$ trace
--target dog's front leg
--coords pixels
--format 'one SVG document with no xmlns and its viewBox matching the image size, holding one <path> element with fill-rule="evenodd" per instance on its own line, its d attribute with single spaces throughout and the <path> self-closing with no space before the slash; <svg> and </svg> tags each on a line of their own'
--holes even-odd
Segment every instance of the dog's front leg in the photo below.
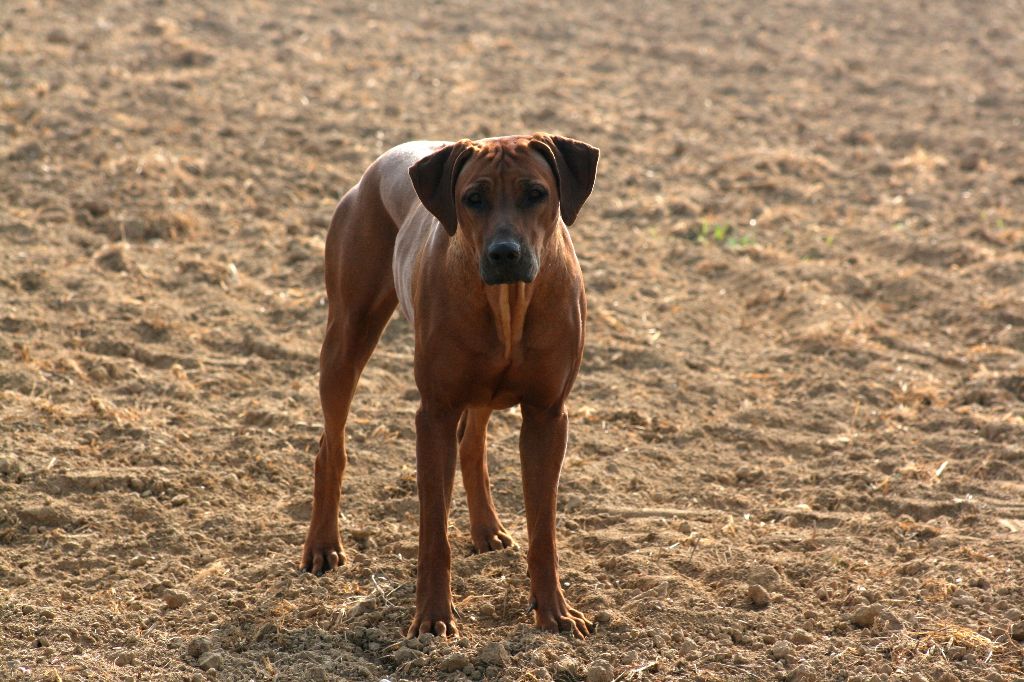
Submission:
<svg viewBox="0 0 1024 682">
<path fill-rule="evenodd" d="M 520 454 L 523 477 L 524 498 L 529 538 L 528 569 L 531 586 L 531 606 L 535 608 L 535 622 L 539 628 L 554 632 L 567 631 L 578 637 L 584 637 L 594 631 L 594 625 L 577 610 L 570 607 L 560 586 L 555 532 L 556 500 L 559 475 L 567 445 L 567 416 L 562 405 L 545 409 L 533 408 L 523 405 L 523 422 L 520 439 Z"/>
<path fill-rule="evenodd" d="M 422 405 L 416 416 L 417 462 L 417 480 L 420 512 L 416 599 L 416 612 L 406 636 L 414 637 L 427 632 L 440 636 L 454 636 L 458 634 L 454 622 L 450 584 L 451 552 L 447 530 L 456 462 L 456 432 L 460 411 Z"/>
</svg>

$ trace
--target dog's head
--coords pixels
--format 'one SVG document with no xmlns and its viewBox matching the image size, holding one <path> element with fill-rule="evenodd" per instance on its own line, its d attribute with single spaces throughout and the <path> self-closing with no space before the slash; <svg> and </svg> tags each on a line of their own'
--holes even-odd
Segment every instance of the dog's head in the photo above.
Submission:
<svg viewBox="0 0 1024 682">
<path fill-rule="evenodd" d="M 450 236 L 463 240 L 479 262 L 480 273 L 486 284 L 532 282 L 537 275 L 543 251 L 549 240 L 563 225 L 571 225 L 594 186 L 599 150 L 585 143 L 559 136 L 536 135 L 493 138 L 478 141 L 462 140 L 445 146 L 414 164 L 409 171 L 416 191 L 424 206 L 437 218 Z"/>
</svg>

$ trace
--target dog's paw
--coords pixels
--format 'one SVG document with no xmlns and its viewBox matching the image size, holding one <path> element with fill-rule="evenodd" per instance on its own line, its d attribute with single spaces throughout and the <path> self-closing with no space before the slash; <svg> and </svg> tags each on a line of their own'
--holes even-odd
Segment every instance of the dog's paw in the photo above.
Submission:
<svg viewBox="0 0 1024 682">
<path fill-rule="evenodd" d="M 540 603 L 536 599 L 532 602 L 534 610 L 536 626 L 540 629 L 555 633 L 566 632 L 575 637 L 582 639 L 596 631 L 596 625 L 585 617 L 580 611 L 571 607 L 562 595 L 558 594 L 555 598 Z"/>
<path fill-rule="evenodd" d="M 308 537 L 304 545 L 300 565 L 301 570 L 312 573 L 319 576 L 329 570 L 335 569 L 346 562 L 346 557 L 339 538 L 335 535 L 333 539 L 324 540 Z"/>
<path fill-rule="evenodd" d="M 510 535 L 500 523 L 491 526 L 476 528 L 471 528 L 471 537 L 474 549 L 474 553 L 482 553 L 504 549 L 517 547 L 517 545 Z"/>
<path fill-rule="evenodd" d="M 429 633 L 439 637 L 458 637 L 458 632 L 454 617 L 454 607 L 450 604 L 445 608 L 418 608 L 406 634 L 407 638 L 415 638 L 422 634 Z"/>
</svg>

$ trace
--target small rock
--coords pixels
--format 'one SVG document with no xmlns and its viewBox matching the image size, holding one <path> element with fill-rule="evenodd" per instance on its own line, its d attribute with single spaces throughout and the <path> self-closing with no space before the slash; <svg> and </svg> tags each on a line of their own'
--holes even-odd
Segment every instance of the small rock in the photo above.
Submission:
<svg viewBox="0 0 1024 682">
<path fill-rule="evenodd" d="M 734 473 L 736 481 L 739 483 L 748 483 L 755 482 L 764 476 L 764 471 L 746 465 L 742 465 Z"/>
<path fill-rule="evenodd" d="M 67 515 L 52 506 L 40 505 L 41 506 L 27 507 L 17 512 L 23 524 L 50 527 L 62 526 L 70 520 Z"/>
<path fill-rule="evenodd" d="M 72 41 L 66 31 L 60 28 L 56 28 L 48 32 L 46 36 L 47 42 L 53 44 L 68 44 Z"/>
<path fill-rule="evenodd" d="M 124 242 L 118 242 L 118 243 L 107 245 L 101 248 L 93 254 L 93 259 L 100 267 L 113 272 L 124 272 L 129 270 L 131 266 L 131 262 L 128 253 L 130 248 L 128 244 Z M 134 490 L 142 490 L 141 480 L 136 488 L 135 482 L 137 478 L 133 477 L 129 482 L 129 486 Z"/>
<path fill-rule="evenodd" d="M 24 144 L 8 154 L 7 159 L 14 161 L 30 161 L 37 160 L 43 156 L 43 148 L 35 141 Z"/>
<path fill-rule="evenodd" d="M 418 638 L 420 645 L 425 647 L 431 644 L 435 637 L 433 634 L 428 632 L 420 634 Z"/>
<path fill-rule="evenodd" d="M 758 585 L 769 590 L 776 590 L 781 586 L 782 579 L 779 573 L 771 565 L 755 565 L 749 571 L 747 577 L 747 583 L 754 585 Z"/>
<path fill-rule="evenodd" d="M 103 198 L 95 197 L 97 198 L 87 199 L 81 206 L 93 217 L 100 217 L 110 212 L 110 204 Z"/>
<path fill-rule="evenodd" d="M 115 657 L 114 661 L 115 665 L 122 666 L 131 664 L 134 660 L 134 654 L 130 652 L 121 652 Z"/>
<path fill-rule="evenodd" d="M 879 614 L 876 622 L 880 623 L 886 630 L 893 631 L 903 630 L 903 624 L 895 614 L 888 610 L 882 610 Z"/>
<path fill-rule="evenodd" d="M 679 642 L 678 650 L 680 654 L 685 655 L 697 651 L 698 647 L 697 643 L 691 637 L 686 637 Z"/>
<path fill-rule="evenodd" d="M 608 624 L 613 620 L 613 616 L 611 611 L 607 610 L 602 610 L 597 613 L 595 617 L 596 621 L 603 624 Z"/>
<path fill-rule="evenodd" d="M 189 642 L 187 649 L 189 655 L 193 658 L 198 659 L 204 654 L 208 652 L 212 649 L 212 643 L 210 639 L 206 637 L 201 636 L 193 639 Z"/>
<path fill-rule="evenodd" d="M 163 595 L 163 599 L 168 608 L 173 609 L 179 608 L 189 601 L 189 596 L 182 592 L 168 589 Z"/>
<path fill-rule="evenodd" d="M 756 584 L 749 584 L 747 595 L 750 601 L 755 607 L 760 608 L 766 607 L 770 604 L 771 600 L 770 594 L 763 586 Z"/>
<path fill-rule="evenodd" d="M 511 659 L 505 645 L 500 642 L 491 642 L 482 647 L 478 653 L 476 658 L 478 663 L 487 665 L 502 666 L 508 665 Z"/>
<path fill-rule="evenodd" d="M 254 636 L 254 641 L 261 641 L 278 634 L 279 628 L 275 623 L 267 622 L 261 625 L 257 630 Z"/>
<path fill-rule="evenodd" d="M 347 610 L 347 617 L 351 618 L 356 617 L 375 610 L 376 608 L 376 599 L 371 597 L 360 600 Z"/>
<path fill-rule="evenodd" d="M 814 682 L 818 679 L 817 676 L 810 667 L 805 664 L 801 664 L 792 669 L 787 676 L 787 682 Z"/>
<path fill-rule="evenodd" d="M 441 661 L 440 666 L 443 671 L 450 672 L 460 671 L 465 667 L 470 664 L 469 658 L 463 652 L 456 652 L 451 654 Z"/>
<path fill-rule="evenodd" d="M 586 682 L 611 682 L 615 679 L 611 667 L 606 661 L 597 661 L 589 666 L 586 676 Z"/>
<path fill-rule="evenodd" d="M 12 476 L 21 472 L 21 467 L 20 463 L 16 457 L 12 455 L 4 455 L 0 457 L 0 474 L 10 475 Z"/>
<path fill-rule="evenodd" d="M 133 568 L 139 568 L 143 566 L 147 563 L 148 559 L 142 555 L 136 555 L 131 558 L 129 562 L 129 566 Z"/>
<path fill-rule="evenodd" d="M 964 171 L 974 171 L 979 167 L 981 156 L 976 152 L 968 152 L 960 157 L 959 162 L 959 168 Z"/>
<path fill-rule="evenodd" d="M 567 656 L 555 661 L 553 675 L 556 680 L 561 679 L 578 679 L 580 665 L 576 660 Z"/>
<path fill-rule="evenodd" d="M 793 654 L 793 650 L 792 646 L 788 641 L 782 640 L 771 646 L 770 653 L 771 657 L 776 660 L 784 660 Z"/>
<path fill-rule="evenodd" d="M 197 663 L 199 668 L 203 670 L 220 670 L 223 668 L 224 664 L 223 656 L 217 652 L 209 652 L 201 656 Z"/>
<path fill-rule="evenodd" d="M 813 643 L 814 639 L 812 635 L 806 631 L 798 628 L 791 636 L 790 639 L 793 643 L 800 645 Z"/>
<path fill-rule="evenodd" d="M 1024 641 L 1024 620 L 1013 624 L 1010 629 L 1011 638 L 1017 641 Z"/>
<path fill-rule="evenodd" d="M 170 501 L 171 505 L 175 507 L 185 505 L 189 500 L 189 495 L 182 493 L 174 496 Z"/>
<path fill-rule="evenodd" d="M 867 606 L 862 606 L 855 610 L 850 619 L 851 623 L 862 628 L 867 628 L 873 625 L 877 617 L 881 614 L 882 610 L 881 604 L 874 603 Z"/>
<path fill-rule="evenodd" d="M 424 654 L 411 648 L 401 647 L 393 655 L 394 659 L 397 664 L 403 664 L 415 659 L 422 657 Z"/>
</svg>

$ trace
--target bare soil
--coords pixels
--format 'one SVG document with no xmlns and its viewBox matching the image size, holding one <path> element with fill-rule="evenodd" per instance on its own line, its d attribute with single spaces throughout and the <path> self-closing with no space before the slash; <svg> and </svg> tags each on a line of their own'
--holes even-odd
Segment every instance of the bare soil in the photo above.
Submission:
<svg viewBox="0 0 1024 682">
<path fill-rule="evenodd" d="M 213 2 L 5 0 L 0 6 L 0 679 L 679 680 L 1016 680 L 1024 675 L 1024 186 L 1024 6 L 1017 0 L 686 2 Z M 533 630 L 522 550 L 471 555 L 464 503 L 453 514 L 454 590 L 463 632 L 457 641 L 405 642 L 401 633 L 412 614 L 416 510 L 410 329 L 394 319 L 364 376 L 354 407 L 342 524 L 351 564 L 319 578 L 297 572 L 320 422 L 316 361 L 324 320 L 321 249 L 333 205 L 379 152 L 406 139 L 475 137 L 537 130 L 576 136 L 603 149 L 598 187 L 573 231 L 588 285 L 591 313 L 585 362 L 571 405 L 572 434 L 560 495 L 561 562 L 569 598 L 601 623 L 597 634 L 582 642 Z M 518 416 L 510 411 L 492 420 L 490 461 L 499 513 L 519 542 L 526 541 L 516 449 Z"/>
</svg>

